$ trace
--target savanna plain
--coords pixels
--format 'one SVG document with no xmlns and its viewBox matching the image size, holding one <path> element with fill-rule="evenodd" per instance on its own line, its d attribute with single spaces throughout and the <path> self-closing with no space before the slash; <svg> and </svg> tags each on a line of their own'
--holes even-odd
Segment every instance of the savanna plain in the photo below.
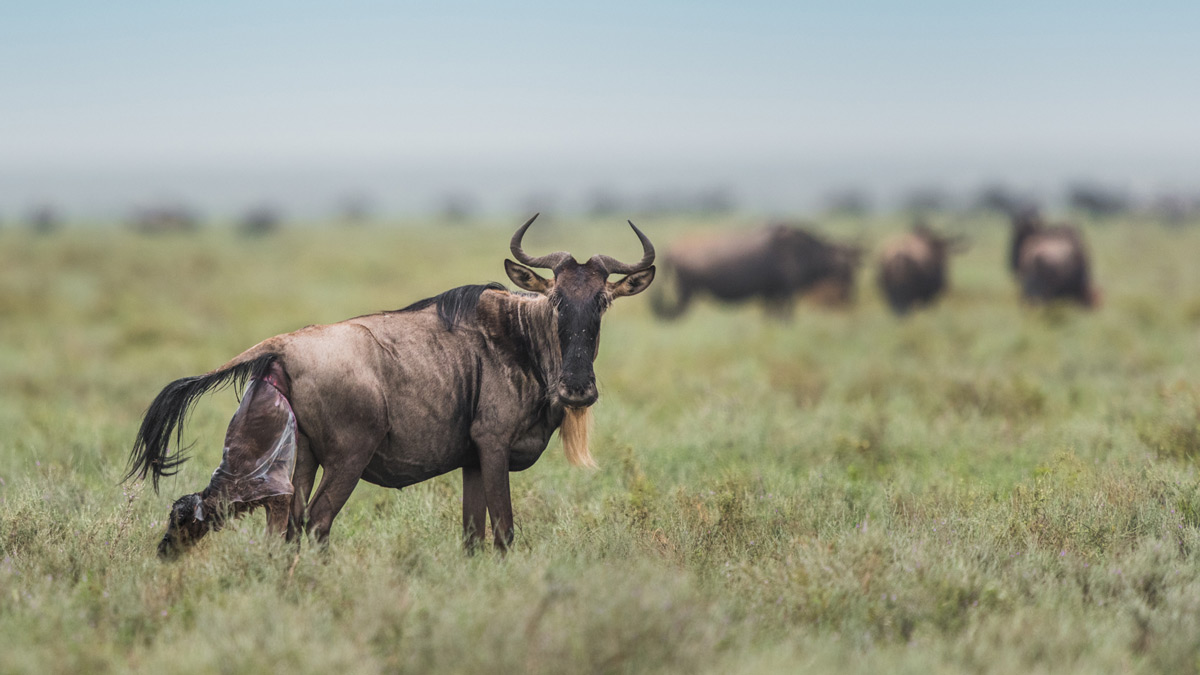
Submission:
<svg viewBox="0 0 1200 675">
<path fill-rule="evenodd" d="M 460 539 L 460 482 L 457 472 L 398 492 L 362 483 L 334 524 L 328 549 L 266 538 L 261 510 L 210 536 L 176 563 L 154 556 L 173 499 L 206 486 L 237 398 L 230 388 L 201 400 L 185 432 L 194 458 L 156 494 L 147 485 L 119 483 L 141 414 L 165 383 L 210 369 L 269 335 L 409 304 L 457 285 L 505 279 L 502 264 L 516 220 L 455 227 L 421 222 L 347 228 L 313 222 L 254 239 L 217 225 L 192 235 L 141 236 L 116 227 L 74 227 L 41 237 L 9 224 L 0 235 L 0 672 L 676 673 L 891 672 L 933 673 L 1197 672 L 1200 656 L 1200 224 L 1174 228 L 1132 220 L 1083 223 L 1105 304 L 1098 310 L 1022 307 L 1006 267 L 1007 223 L 982 215 L 933 223 L 969 234 L 973 247 L 951 263 L 951 288 L 940 305 L 899 321 L 885 309 L 867 265 L 852 309 L 831 310 L 802 302 L 790 322 L 766 315 L 760 307 L 698 304 L 679 321 L 658 322 L 645 296 L 620 299 L 606 316 L 596 370 L 601 392 L 592 443 L 599 471 L 570 468 L 555 439 L 537 466 L 512 478 L 517 537 L 513 552 L 464 555 Z M 639 245 L 621 220 L 541 220 L 525 239 L 525 250 L 639 258 Z M 856 238 L 873 250 L 908 221 L 882 217 L 820 223 L 833 237 Z M 736 219 L 637 219 L 662 252 L 673 239 L 697 229 L 737 226 Z"/>
</svg>

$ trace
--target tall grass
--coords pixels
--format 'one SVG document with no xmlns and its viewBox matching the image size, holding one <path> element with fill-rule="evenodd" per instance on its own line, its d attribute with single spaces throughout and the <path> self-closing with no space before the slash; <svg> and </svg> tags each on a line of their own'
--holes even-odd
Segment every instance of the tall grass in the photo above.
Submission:
<svg viewBox="0 0 1200 675">
<path fill-rule="evenodd" d="M 1003 266 L 1004 223 L 984 217 L 964 223 L 975 243 L 952 268 L 952 288 L 940 306 L 901 321 L 886 312 L 867 269 L 856 308 L 840 313 L 802 305 L 791 323 L 772 319 L 756 307 L 700 305 L 676 323 L 655 322 L 643 297 L 620 300 L 606 318 L 597 372 L 601 390 L 592 442 L 599 472 L 571 470 L 555 442 L 536 467 L 512 477 L 518 541 L 511 555 L 463 556 L 458 538 L 460 490 L 456 474 L 396 492 L 361 484 L 334 526 L 328 551 L 266 539 L 261 514 L 239 521 L 172 565 L 153 556 L 172 499 L 205 486 L 236 399 L 228 391 L 202 401 L 188 426 L 196 457 L 156 495 L 139 485 L 117 485 L 141 413 L 164 383 L 209 369 L 268 335 L 410 303 L 454 285 L 500 279 L 511 223 L 473 228 L 297 229 L 272 238 L 241 239 L 229 231 L 150 238 L 109 230 L 65 231 L 47 238 L 0 230 L 0 623 L 2 672 L 798 672 L 1194 672 L 1200 665 L 1200 325 L 1200 231 L 1123 222 L 1087 228 L 1105 304 L 1099 311 L 1022 308 Z M 615 223 L 540 224 L 527 236 L 526 248 L 637 258 L 637 240 Z M 836 232 L 877 243 L 901 222 L 840 222 Z M 709 222 L 639 222 L 659 245 Z"/>
</svg>

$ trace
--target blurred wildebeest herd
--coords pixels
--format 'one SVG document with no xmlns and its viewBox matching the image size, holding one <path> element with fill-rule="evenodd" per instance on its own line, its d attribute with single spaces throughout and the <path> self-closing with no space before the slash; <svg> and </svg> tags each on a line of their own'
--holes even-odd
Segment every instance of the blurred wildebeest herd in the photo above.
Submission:
<svg viewBox="0 0 1200 675">
<path fill-rule="evenodd" d="M 972 192 L 959 192 L 934 185 L 918 186 L 878 203 L 866 189 L 849 187 L 833 190 L 813 202 L 812 208 L 831 217 L 862 216 L 894 210 L 927 217 L 936 213 L 951 216 L 988 213 L 1014 214 L 1051 202 L 1096 222 L 1119 217 L 1176 226 L 1200 220 L 1200 192 L 1181 190 L 1138 193 L 1094 182 L 1074 182 L 1058 193 L 1019 191 L 1000 183 L 986 184 Z M 692 216 L 714 217 L 734 214 L 742 205 L 729 187 L 711 186 L 694 191 L 652 190 L 637 195 L 599 187 L 576 200 L 562 200 L 551 190 L 534 190 L 517 202 L 520 211 L 556 212 L 569 202 L 572 210 L 599 219 L 628 213 L 640 218 Z M 210 222 L 231 222 L 246 234 L 255 235 L 277 231 L 287 220 L 282 209 L 270 199 L 249 204 L 232 214 L 208 216 L 193 205 L 177 199 L 162 199 L 131 207 L 121 221 L 132 230 L 146 234 L 195 231 Z M 378 203 L 363 191 L 351 191 L 334 198 L 326 209 L 309 213 L 314 219 L 350 225 L 367 223 L 381 215 Z M 444 193 L 428 206 L 444 224 L 465 224 L 479 221 L 485 212 L 484 201 L 468 190 L 456 189 Z M 0 212 L 0 226 L 24 223 L 32 232 L 50 235 L 73 220 L 71 212 L 52 200 L 35 201 L 17 219 Z"/>
<path fill-rule="evenodd" d="M 770 313 L 790 317 L 795 299 L 813 294 L 820 305 L 839 307 L 854 301 L 855 276 L 863 255 L 863 245 L 851 242 L 834 242 L 805 225 L 773 224 L 759 229 L 721 233 L 680 239 L 665 251 L 663 264 L 664 278 L 652 296 L 652 309 L 661 318 L 672 319 L 683 314 L 694 295 L 707 295 L 726 303 L 762 299 Z M 1028 208 L 1012 213 L 1010 267 L 1018 279 L 1022 298 L 1032 304 L 1063 300 L 1093 308 L 1099 299 L 1091 280 L 1090 263 L 1079 228 L 1069 225 L 1046 225 L 1037 209 Z M 917 219 L 910 232 L 886 243 L 879 255 L 876 277 L 884 299 L 898 316 L 934 302 L 947 289 L 949 255 L 967 250 L 966 236 L 937 234 L 923 219 Z"/>
</svg>

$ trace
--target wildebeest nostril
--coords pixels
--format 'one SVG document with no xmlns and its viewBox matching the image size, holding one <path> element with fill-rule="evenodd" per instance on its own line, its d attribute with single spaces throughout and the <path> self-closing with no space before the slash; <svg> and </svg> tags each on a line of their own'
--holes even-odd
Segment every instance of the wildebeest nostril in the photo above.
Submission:
<svg viewBox="0 0 1200 675">
<path fill-rule="evenodd" d="M 581 387 L 561 386 L 559 390 L 559 398 L 561 402 L 569 407 L 587 407 L 595 403 L 598 398 L 597 391 L 593 382 Z"/>
</svg>

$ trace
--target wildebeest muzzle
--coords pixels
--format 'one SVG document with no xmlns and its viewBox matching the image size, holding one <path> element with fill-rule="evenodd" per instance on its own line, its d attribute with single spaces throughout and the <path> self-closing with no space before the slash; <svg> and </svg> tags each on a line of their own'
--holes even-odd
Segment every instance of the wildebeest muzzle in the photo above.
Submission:
<svg viewBox="0 0 1200 675">
<path fill-rule="evenodd" d="M 575 408 L 585 408 L 594 404 L 598 398 L 598 394 L 594 379 L 583 383 L 569 384 L 565 382 L 558 387 L 557 395 L 560 403 L 566 407 Z"/>
</svg>

